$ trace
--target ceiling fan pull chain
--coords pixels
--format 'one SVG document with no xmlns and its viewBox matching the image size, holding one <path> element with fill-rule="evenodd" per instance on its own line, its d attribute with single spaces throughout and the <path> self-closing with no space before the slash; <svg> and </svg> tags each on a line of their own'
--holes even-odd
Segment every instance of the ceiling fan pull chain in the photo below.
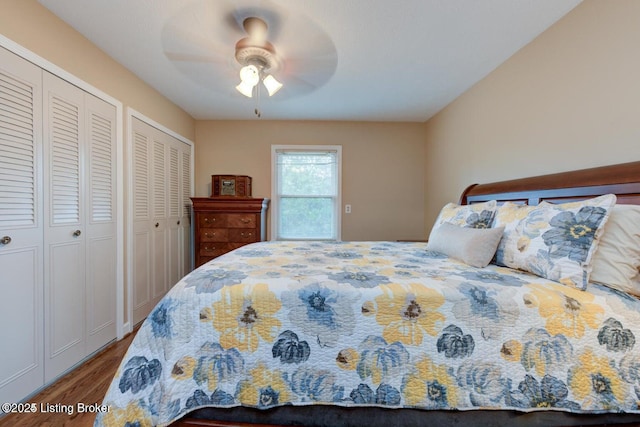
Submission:
<svg viewBox="0 0 640 427">
<path fill-rule="evenodd" d="M 256 107 L 254 110 L 254 112 L 257 117 L 257 118 L 261 118 L 260 103 L 260 88 L 258 84 L 255 88 L 256 88 Z"/>
</svg>

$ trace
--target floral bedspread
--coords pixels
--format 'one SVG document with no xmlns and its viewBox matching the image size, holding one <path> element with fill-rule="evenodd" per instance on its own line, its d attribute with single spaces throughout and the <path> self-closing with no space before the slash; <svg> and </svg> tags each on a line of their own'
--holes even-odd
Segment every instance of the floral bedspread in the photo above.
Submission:
<svg viewBox="0 0 640 427">
<path fill-rule="evenodd" d="M 640 354 L 634 338 L 640 331 L 640 300 L 594 284 L 586 292 L 531 275 L 492 265 L 480 270 L 426 250 L 423 243 L 383 242 L 265 242 L 252 244 L 218 258 L 187 275 L 158 304 L 141 327 L 120 366 L 104 401 L 111 409 L 97 417 L 95 426 L 165 425 L 195 409 L 207 406 L 231 407 L 240 405 L 261 408 L 287 404 L 298 405 L 322 404 L 468 410 L 482 408 L 530 410 L 548 409 L 576 412 L 640 412 Z"/>
</svg>

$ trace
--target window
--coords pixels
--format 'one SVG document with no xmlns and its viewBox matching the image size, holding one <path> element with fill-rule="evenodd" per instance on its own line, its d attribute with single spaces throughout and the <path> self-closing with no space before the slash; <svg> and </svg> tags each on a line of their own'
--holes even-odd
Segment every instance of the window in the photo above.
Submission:
<svg viewBox="0 0 640 427">
<path fill-rule="evenodd" d="M 340 228 L 341 146 L 285 146 L 273 145 L 272 150 L 272 239 L 277 240 L 340 240 Z"/>
</svg>

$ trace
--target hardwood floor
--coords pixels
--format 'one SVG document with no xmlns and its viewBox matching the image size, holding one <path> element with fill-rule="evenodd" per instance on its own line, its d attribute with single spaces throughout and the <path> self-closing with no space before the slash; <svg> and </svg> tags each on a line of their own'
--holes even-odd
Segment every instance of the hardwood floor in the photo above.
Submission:
<svg viewBox="0 0 640 427">
<path fill-rule="evenodd" d="M 36 403 L 38 410 L 34 414 L 8 414 L 0 419 L 0 427 L 79 427 L 92 426 L 96 415 L 94 412 L 77 413 L 78 403 L 91 404 L 101 404 L 110 383 L 129 345 L 135 335 L 136 330 L 121 340 L 111 344 L 92 358 L 28 400 L 29 403 Z M 41 412 L 41 404 L 44 409 L 48 408 L 55 412 Z M 66 411 L 69 407 L 74 411 L 71 415 Z"/>
</svg>

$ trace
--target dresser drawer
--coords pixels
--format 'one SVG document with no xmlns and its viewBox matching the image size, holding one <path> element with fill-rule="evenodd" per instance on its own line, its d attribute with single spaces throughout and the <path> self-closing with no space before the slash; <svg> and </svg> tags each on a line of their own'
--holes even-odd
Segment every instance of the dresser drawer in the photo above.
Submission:
<svg viewBox="0 0 640 427">
<path fill-rule="evenodd" d="M 226 243 L 208 242 L 204 242 L 200 245 L 199 256 L 210 256 L 215 257 L 223 254 L 229 251 L 229 247 Z"/>
<path fill-rule="evenodd" d="M 203 228 L 222 228 L 227 227 L 227 214 L 202 213 L 198 214 L 199 227 Z"/>
<path fill-rule="evenodd" d="M 200 242 L 229 242 L 229 229 L 211 228 L 204 228 L 200 230 Z"/>
<path fill-rule="evenodd" d="M 256 229 L 245 229 L 240 228 L 236 229 L 229 229 L 228 240 L 230 242 L 243 242 L 247 243 L 256 242 L 260 240 L 260 236 L 258 234 Z"/>
<path fill-rule="evenodd" d="M 257 214 L 228 214 L 226 219 L 227 221 L 227 227 L 232 228 L 257 228 Z"/>
</svg>

